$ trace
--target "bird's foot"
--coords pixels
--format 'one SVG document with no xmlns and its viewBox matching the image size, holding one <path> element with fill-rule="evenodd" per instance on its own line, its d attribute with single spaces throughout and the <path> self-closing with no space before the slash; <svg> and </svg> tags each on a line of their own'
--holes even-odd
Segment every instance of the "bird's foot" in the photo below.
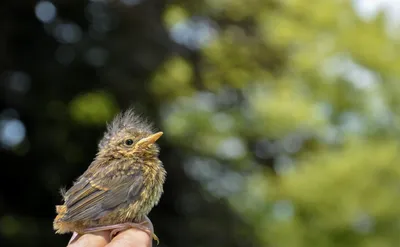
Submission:
<svg viewBox="0 0 400 247">
<path fill-rule="evenodd" d="M 138 223 L 129 222 L 111 225 L 103 226 L 88 228 L 83 232 L 86 233 L 91 233 L 100 231 L 111 230 L 110 237 L 110 239 L 112 239 L 119 233 L 126 230 L 131 228 L 135 228 L 143 231 L 149 234 L 157 243 L 158 246 L 159 242 L 159 238 L 154 234 L 152 224 L 150 220 L 146 217 L 145 221 Z"/>
<path fill-rule="evenodd" d="M 135 228 L 143 231 L 149 234 L 157 243 L 158 246 L 159 242 L 159 239 L 152 230 L 151 228 L 146 226 L 149 223 L 145 222 L 137 223 L 133 223 L 127 222 L 129 223 L 125 223 L 114 225 L 116 227 L 111 231 L 110 235 L 110 239 L 111 239 L 117 235 L 118 233 L 131 228 Z"/>
</svg>

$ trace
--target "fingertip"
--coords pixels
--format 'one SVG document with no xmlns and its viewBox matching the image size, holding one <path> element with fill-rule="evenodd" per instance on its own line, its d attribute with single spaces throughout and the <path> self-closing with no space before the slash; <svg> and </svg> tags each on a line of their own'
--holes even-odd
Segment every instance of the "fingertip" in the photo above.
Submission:
<svg viewBox="0 0 400 247">
<path fill-rule="evenodd" d="M 82 235 L 78 235 L 74 240 L 74 236 L 72 237 L 68 247 L 103 247 L 107 245 L 110 241 L 109 232 L 107 231 L 99 231 L 101 232 L 90 233 Z"/>
<path fill-rule="evenodd" d="M 105 247 L 124 247 L 128 246 L 135 247 L 151 247 L 152 245 L 152 239 L 149 235 L 149 234 L 141 230 L 135 228 L 131 228 L 120 233 L 112 239 L 112 241 Z"/>
</svg>

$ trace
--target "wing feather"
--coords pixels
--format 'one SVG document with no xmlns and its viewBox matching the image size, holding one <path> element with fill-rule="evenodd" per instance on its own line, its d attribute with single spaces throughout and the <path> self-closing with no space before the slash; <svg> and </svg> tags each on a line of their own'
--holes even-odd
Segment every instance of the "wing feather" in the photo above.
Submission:
<svg viewBox="0 0 400 247">
<path fill-rule="evenodd" d="M 85 173 L 67 192 L 65 196 L 65 204 L 67 207 L 67 212 L 62 219 L 66 221 L 91 220 L 95 220 L 105 215 L 117 207 L 131 203 L 138 199 L 143 189 L 143 174 L 137 166 L 126 166 L 116 163 L 105 167 L 100 171 L 86 178 Z M 117 176 L 112 172 L 116 167 L 119 172 Z"/>
</svg>

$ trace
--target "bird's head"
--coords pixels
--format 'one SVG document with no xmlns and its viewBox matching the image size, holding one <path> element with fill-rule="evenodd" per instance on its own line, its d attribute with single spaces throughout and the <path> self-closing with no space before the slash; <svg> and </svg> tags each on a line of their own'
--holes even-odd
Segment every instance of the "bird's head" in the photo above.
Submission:
<svg viewBox="0 0 400 247">
<path fill-rule="evenodd" d="M 137 114 L 136 115 L 132 109 L 126 111 L 117 115 L 111 123 L 107 126 L 107 130 L 99 144 L 99 155 L 104 156 L 108 156 L 118 158 L 135 158 L 149 159 L 156 158 L 159 153 L 159 148 L 156 142 L 164 132 L 154 132 L 151 124 Z"/>
</svg>

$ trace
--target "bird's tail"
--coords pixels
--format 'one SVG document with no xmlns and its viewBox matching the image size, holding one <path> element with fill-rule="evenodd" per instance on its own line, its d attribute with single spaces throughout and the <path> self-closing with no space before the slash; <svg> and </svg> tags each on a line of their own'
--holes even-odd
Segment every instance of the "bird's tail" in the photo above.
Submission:
<svg viewBox="0 0 400 247">
<path fill-rule="evenodd" d="M 67 211 L 67 207 L 64 205 L 57 205 L 56 207 L 56 211 L 57 215 L 55 219 L 54 218 L 53 227 L 55 231 L 56 229 L 56 233 L 62 234 L 70 231 L 68 225 L 68 223 L 62 221 L 63 216 L 65 215 Z"/>
</svg>

